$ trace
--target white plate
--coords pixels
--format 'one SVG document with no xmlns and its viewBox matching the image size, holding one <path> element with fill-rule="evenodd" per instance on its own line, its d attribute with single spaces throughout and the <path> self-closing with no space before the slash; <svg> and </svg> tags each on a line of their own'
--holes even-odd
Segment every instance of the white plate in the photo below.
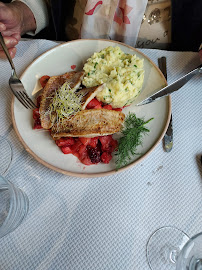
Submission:
<svg viewBox="0 0 202 270">
<path fill-rule="evenodd" d="M 145 77 L 141 97 L 150 93 L 157 89 L 166 85 L 166 81 L 157 66 L 146 56 L 137 50 L 131 47 L 121 43 L 107 40 L 77 40 L 62 44 L 46 52 L 36 59 L 25 71 L 21 77 L 21 79 L 30 97 L 33 90 L 37 84 L 38 79 L 44 75 L 59 75 L 72 70 L 81 70 L 87 59 L 95 52 L 99 52 L 100 50 L 109 46 L 119 46 L 126 53 L 135 54 L 139 57 L 144 59 Z M 12 103 L 12 117 L 15 130 L 20 140 L 28 152 L 42 164 L 54 170 L 64 174 L 82 177 L 96 177 L 116 173 L 114 159 L 108 164 L 101 164 L 88 166 L 82 165 L 74 155 L 64 155 L 52 139 L 47 131 L 33 130 L 32 110 L 28 110 L 23 107 L 15 97 Z M 160 100 L 150 104 L 138 107 L 133 105 L 123 110 L 124 113 L 133 112 L 138 116 L 147 120 L 154 116 L 154 119 L 147 126 L 150 130 L 149 134 L 144 136 L 143 141 L 143 146 L 138 147 L 137 152 L 143 153 L 139 156 L 135 156 L 129 165 L 119 170 L 121 171 L 130 167 L 136 164 L 148 155 L 162 139 L 169 123 L 171 112 L 171 102 L 170 97 L 165 97 Z"/>
</svg>

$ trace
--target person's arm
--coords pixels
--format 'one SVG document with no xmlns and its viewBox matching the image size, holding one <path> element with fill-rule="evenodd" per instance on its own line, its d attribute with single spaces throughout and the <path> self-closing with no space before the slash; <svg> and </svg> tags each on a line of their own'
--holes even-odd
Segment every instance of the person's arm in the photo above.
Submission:
<svg viewBox="0 0 202 270">
<path fill-rule="evenodd" d="M 22 1 L 13 1 L 12 3 L 6 4 L 0 2 L 0 31 L 4 37 L 5 42 L 9 50 L 10 54 L 13 59 L 16 53 L 16 49 L 15 47 L 18 43 L 22 35 L 26 33 L 30 33 L 35 34 L 41 30 L 42 28 L 46 26 L 48 22 L 48 18 L 47 9 L 42 9 L 45 4 L 42 0 L 26 0 L 26 4 Z M 5 55 L 0 46 L 0 58 L 5 58 Z M 28 2 L 32 3 L 32 9 L 29 7 Z M 40 8 L 40 3 L 43 2 L 41 9 Z M 40 12 L 37 13 L 37 9 L 40 9 Z M 44 17 L 40 16 L 43 12 Z M 33 2 L 36 4 L 33 8 Z"/>
<path fill-rule="evenodd" d="M 48 26 L 49 20 L 47 5 L 45 0 L 14 0 L 11 2 L 16 3 L 24 3 L 31 11 L 33 13 L 36 24 L 36 28 L 33 32 L 33 30 L 30 30 L 26 31 L 26 34 L 35 35 L 38 33 L 47 26 Z"/>
</svg>

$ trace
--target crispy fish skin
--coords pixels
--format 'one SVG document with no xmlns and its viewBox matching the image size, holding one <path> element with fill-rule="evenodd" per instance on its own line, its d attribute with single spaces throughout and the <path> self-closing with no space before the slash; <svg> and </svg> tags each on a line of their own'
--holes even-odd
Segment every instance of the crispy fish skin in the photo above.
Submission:
<svg viewBox="0 0 202 270">
<path fill-rule="evenodd" d="M 121 129 L 125 116 L 122 112 L 113 110 L 101 109 L 90 109 L 88 110 L 84 110 L 80 111 L 74 115 L 71 119 L 67 119 L 60 123 L 55 123 L 51 130 L 51 135 L 55 141 L 56 140 L 62 137 L 91 137 L 107 135 L 113 134 L 117 132 Z"/>
<path fill-rule="evenodd" d="M 105 85 L 106 84 L 102 84 L 94 87 L 87 88 L 84 88 L 79 91 L 78 90 L 78 94 L 79 94 L 83 95 L 82 104 L 81 110 L 85 110 L 86 107 L 89 102 L 100 92 L 104 89 Z"/>
<path fill-rule="evenodd" d="M 50 113 L 47 113 L 49 109 L 49 106 L 55 94 L 55 91 L 59 89 L 65 82 L 68 82 L 71 89 L 73 89 L 76 91 L 79 87 L 83 78 L 84 74 L 84 72 L 83 71 L 79 72 L 73 71 L 63 74 L 64 75 L 54 76 L 50 77 L 50 78 L 47 83 L 43 90 L 42 95 L 42 97 L 39 112 L 40 110 L 40 114 L 41 124 L 44 129 L 50 129 L 53 125 L 55 121 L 56 117 L 55 113 L 53 112 L 50 116 Z"/>
</svg>

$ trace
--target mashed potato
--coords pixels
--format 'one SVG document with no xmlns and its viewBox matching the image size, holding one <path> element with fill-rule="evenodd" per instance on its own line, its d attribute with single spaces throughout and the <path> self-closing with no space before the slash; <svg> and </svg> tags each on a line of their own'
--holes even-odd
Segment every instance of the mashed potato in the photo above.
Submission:
<svg viewBox="0 0 202 270">
<path fill-rule="evenodd" d="M 84 67 L 85 75 L 82 83 L 87 87 L 91 87 L 106 83 L 106 87 L 96 96 L 98 100 L 111 105 L 115 108 L 119 108 L 128 105 L 132 103 L 139 93 L 142 87 L 144 78 L 143 59 L 138 58 L 136 55 L 132 55 L 124 53 L 119 47 L 112 47 L 110 46 L 97 53 L 94 53 L 92 57 L 88 59 Z"/>
</svg>

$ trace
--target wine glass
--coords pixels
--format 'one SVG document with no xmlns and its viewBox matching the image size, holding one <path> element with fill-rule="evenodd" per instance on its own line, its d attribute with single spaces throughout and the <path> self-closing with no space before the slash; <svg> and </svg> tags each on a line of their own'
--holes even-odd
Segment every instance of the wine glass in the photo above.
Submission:
<svg viewBox="0 0 202 270">
<path fill-rule="evenodd" d="M 198 234 L 197 234 L 190 238 L 188 242 L 185 245 L 179 255 L 177 259 L 177 263 L 176 268 L 178 270 L 182 269 L 191 270 L 202 270 L 202 232 Z"/>
<path fill-rule="evenodd" d="M 190 238 L 186 233 L 174 227 L 167 226 L 160 228 L 153 233 L 148 240 L 146 249 L 147 253 L 147 258 L 149 265 L 152 270 L 202 270 L 202 232 Z"/>
<path fill-rule="evenodd" d="M 29 201 L 27 195 L 20 189 L 8 180 L 7 180 L 5 176 L 10 168 L 12 162 L 13 154 L 12 147 L 9 141 L 5 137 L 0 136 L 0 238 L 6 235 L 16 229 L 23 221 L 27 214 L 29 205 Z"/>
</svg>

